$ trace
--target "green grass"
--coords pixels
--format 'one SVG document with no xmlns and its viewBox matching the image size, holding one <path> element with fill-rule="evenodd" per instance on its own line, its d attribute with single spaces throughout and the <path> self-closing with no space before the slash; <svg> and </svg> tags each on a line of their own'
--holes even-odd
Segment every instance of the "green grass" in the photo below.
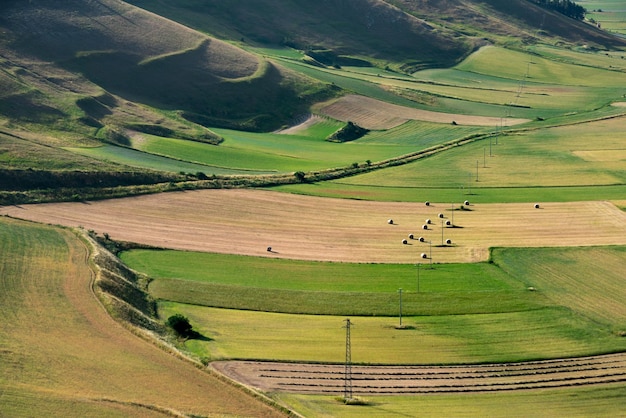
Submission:
<svg viewBox="0 0 626 418">
<path fill-rule="evenodd" d="M 290 405 L 305 416 L 358 418 L 364 416 L 374 416 L 382 418 L 392 418 L 414 416 L 418 410 L 419 415 L 425 417 L 471 417 L 483 416 L 496 417 L 526 416 L 541 417 L 581 417 L 620 416 L 626 408 L 626 387 L 620 384 L 597 387 L 568 388 L 556 390 L 536 390 L 524 392 L 508 392 L 473 394 L 422 396 L 382 396 L 370 397 L 356 393 L 370 402 L 368 406 L 347 406 L 328 396 L 313 395 L 273 394 L 274 397 Z"/>
<path fill-rule="evenodd" d="M 363 162 L 369 159 L 373 161 L 386 159 L 416 151 L 414 144 L 397 143 L 392 145 L 376 143 L 358 143 L 337 144 L 323 140 L 331 133 L 344 124 L 334 122 L 322 121 L 301 134 L 289 135 L 270 133 L 254 133 L 220 129 L 212 129 L 224 138 L 223 144 L 216 146 L 195 142 L 146 135 L 143 141 L 135 143 L 135 147 L 145 152 L 164 156 L 183 161 L 188 161 L 224 169 L 236 170 L 240 172 L 249 171 L 266 172 L 270 171 L 283 172 L 306 171 L 348 166 L 355 162 Z M 210 167 L 206 169 L 207 174 L 212 172 Z"/>
<path fill-rule="evenodd" d="M 622 137 L 615 134 L 626 127 L 626 120 L 623 116 L 592 122 L 528 131 L 488 138 L 448 150 L 442 153 L 407 164 L 385 169 L 384 176 L 377 171 L 320 184 L 280 186 L 276 190 L 325 196 L 345 197 L 378 200 L 459 202 L 467 198 L 483 203 L 494 202 L 605 200 L 619 200 L 623 196 L 626 179 L 623 162 L 626 157 L 626 146 Z"/>
<path fill-rule="evenodd" d="M 359 334 L 352 360 L 359 362 L 406 363 L 445 363 L 518 361 L 532 359 L 586 355 L 626 349 L 626 340 L 619 336 L 626 326 L 621 273 L 625 247 L 595 247 L 591 248 L 531 249 L 498 249 L 493 253 L 494 264 L 436 265 L 434 271 L 422 266 L 420 274 L 420 293 L 417 292 L 416 268 L 411 265 L 381 265 L 295 261 L 184 252 L 136 250 L 124 253 L 121 258 L 131 266 L 155 278 L 149 291 L 160 300 L 159 309 L 163 318 L 179 311 L 189 316 L 197 330 L 214 341 L 191 341 L 186 347 L 203 358 L 249 358 L 273 360 L 341 361 L 333 345 L 340 344 L 340 324 L 343 316 L 353 316 Z M 399 334 L 394 328 L 399 319 L 399 287 L 403 288 L 403 321 L 410 329 Z M 323 346 L 309 347 L 313 341 L 329 341 Z M 393 345 L 384 344 L 393 338 Z"/>
<path fill-rule="evenodd" d="M 426 316 L 403 315 L 404 330 L 395 329 L 399 322 L 399 317 L 350 316 L 354 326 L 352 336 L 352 362 L 357 363 L 396 364 L 452 364 L 519 361 L 534 359 L 572 357 L 626 349 L 626 341 L 605 329 L 597 327 L 595 323 L 565 308 L 553 307 L 528 311 L 485 314 Z M 161 301 L 158 306 L 161 316 L 165 318 L 178 312 L 187 316 L 195 329 L 210 340 L 189 340 L 184 347 L 198 356 L 213 359 L 255 359 L 288 361 L 341 362 L 345 359 L 345 331 L 342 327 L 345 316 L 296 315 L 215 308 Z M 445 303 L 455 303 L 452 298 Z"/>
<path fill-rule="evenodd" d="M 526 291 L 524 287 L 490 263 L 433 265 L 426 264 L 420 265 L 419 294 L 417 287 L 417 266 L 412 264 L 369 264 L 335 263 L 269 259 L 265 258 L 177 251 L 133 250 L 121 254 L 122 260 L 132 268 L 143 272 L 155 279 L 150 286 L 150 292 L 159 299 L 206 306 L 260 311 L 333 315 L 363 315 L 392 316 L 398 313 L 398 288 L 404 288 L 403 310 L 409 315 L 446 315 L 472 313 L 506 312 L 535 309 L 544 306 L 541 298 Z"/>
<path fill-rule="evenodd" d="M 623 1 L 617 0 L 580 0 L 577 3 L 586 8 L 588 12 L 585 17 L 588 19 L 593 19 L 600 24 L 603 30 L 624 35 L 626 32 L 626 10 Z"/>
<path fill-rule="evenodd" d="M 122 147 L 111 145 L 104 145 L 99 147 L 81 148 L 67 148 L 68 151 L 100 160 L 128 166 L 170 172 L 180 172 L 195 173 L 200 172 L 221 175 L 251 174 L 250 170 L 238 170 L 205 165 L 175 159 Z"/>
<path fill-rule="evenodd" d="M 417 202 L 432 201 L 444 203 L 458 203 L 468 199 L 473 202 L 480 203 L 518 203 L 541 202 L 566 202 L 604 200 L 623 200 L 626 193 L 626 185 L 604 186 L 527 187 L 502 187 L 484 188 L 472 180 L 467 181 L 457 187 L 444 188 L 412 186 L 398 187 L 350 184 L 342 180 L 313 184 L 298 184 L 272 187 L 273 190 L 291 193 L 325 197 L 356 199 L 363 200 Z"/>
<path fill-rule="evenodd" d="M 533 286 L 548 297 L 555 304 L 562 305 L 612 329 L 616 332 L 626 332 L 626 306 L 623 302 L 626 298 L 626 289 L 623 285 L 626 247 L 598 247 L 596 248 L 541 248 L 518 251 L 510 249 L 498 249 L 493 252 L 493 259 L 502 269 L 529 286 Z"/>
</svg>

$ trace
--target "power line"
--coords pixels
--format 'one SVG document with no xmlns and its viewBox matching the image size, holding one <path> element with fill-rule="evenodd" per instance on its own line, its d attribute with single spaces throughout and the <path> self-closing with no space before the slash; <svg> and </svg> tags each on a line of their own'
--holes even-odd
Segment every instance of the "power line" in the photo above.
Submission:
<svg viewBox="0 0 626 418">
<path fill-rule="evenodd" d="M 344 396 L 345 400 L 352 399 L 353 392 L 352 385 L 352 375 L 351 352 L 351 326 L 352 324 L 349 318 L 343 321 L 346 322 L 345 329 L 346 327 L 346 344 L 345 363 L 344 386 Z"/>
</svg>

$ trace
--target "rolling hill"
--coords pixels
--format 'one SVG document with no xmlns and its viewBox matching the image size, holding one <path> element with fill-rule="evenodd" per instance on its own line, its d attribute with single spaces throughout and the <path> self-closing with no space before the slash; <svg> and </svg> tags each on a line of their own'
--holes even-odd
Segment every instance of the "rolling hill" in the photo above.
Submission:
<svg viewBox="0 0 626 418">
<path fill-rule="evenodd" d="M 315 69 L 333 70 L 344 65 L 389 72 L 395 78 L 422 68 L 448 67 L 458 63 L 484 44 L 522 46 L 537 41 L 598 49 L 626 46 L 626 41 L 586 24 L 543 9 L 528 1 L 411 1 L 353 0 L 316 2 L 264 0 L 252 2 L 115 0 L 54 2 L 43 0 L 5 1 L 0 4 L 0 148 L 4 183 L 12 183 L 11 191 L 86 184 L 113 187 L 143 184 L 188 181 L 190 176 L 174 172 L 164 174 L 70 152 L 77 147 L 94 148 L 106 144 L 137 149 L 131 138 L 138 133 L 219 145 L 224 140 L 213 128 L 268 132 L 292 124 L 310 111 L 312 105 L 364 88 L 344 83 L 336 84 L 334 76 L 311 71 Z M 289 51 L 293 57 L 289 63 L 262 49 Z M 411 103 L 391 91 L 377 98 Z M 33 199 L 13 196 L 11 202 Z M 99 178 L 101 172 L 107 172 L 106 179 Z M 28 178 L 23 184 L 14 178 Z M 71 190 L 56 197 L 72 195 Z"/>
</svg>

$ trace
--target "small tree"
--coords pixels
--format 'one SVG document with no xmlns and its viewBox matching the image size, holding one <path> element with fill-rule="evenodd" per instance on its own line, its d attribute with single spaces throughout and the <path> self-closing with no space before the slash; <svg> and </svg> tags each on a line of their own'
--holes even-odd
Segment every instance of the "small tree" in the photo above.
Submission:
<svg viewBox="0 0 626 418">
<path fill-rule="evenodd" d="M 169 317 L 167 321 L 167 325 L 173 329 L 179 336 L 187 338 L 192 334 L 192 326 L 187 318 L 181 314 L 176 314 Z"/>
<path fill-rule="evenodd" d="M 297 180 L 297 181 L 301 183 L 305 181 L 305 173 L 301 171 L 298 171 L 294 173 L 294 175 Z"/>
</svg>

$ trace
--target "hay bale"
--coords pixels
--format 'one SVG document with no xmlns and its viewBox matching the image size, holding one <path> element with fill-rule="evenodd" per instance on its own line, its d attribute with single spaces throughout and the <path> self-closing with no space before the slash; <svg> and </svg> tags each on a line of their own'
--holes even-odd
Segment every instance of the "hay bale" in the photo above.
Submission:
<svg viewBox="0 0 626 418">
<path fill-rule="evenodd" d="M 422 253 L 421 256 L 422 259 L 427 259 L 428 257 L 426 253 Z"/>
<path fill-rule="evenodd" d="M 442 219 L 444 218 L 444 214 L 443 213 L 439 213 L 438 216 L 441 220 Z"/>
<path fill-rule="evenodd" d="M 465 200 L 464 203 L 465 206 L 469 206 L 470 204 L 471 203 L 467 200 Z"/>
<path fill-rule="evenodd" d="M 421 242 L 425 242 L 425 241 L 424 237 L 419 237 L 418 241 Z"/>
<path fill-rule="evenodd" d="M 267 247 L 267 252 L 272 252 L 272 247 L 270 246 Z"/>
<path fill-rule="evenodd" d="M 432 224 L 431 219 L 426 219 L 425 223 L 427 224 L 431 224 L 431 222 Z"/>
<path fill-rule="evenodd" d="M 452 243 L 451 239 L 446 239 L 446 245 L 451 245 Z"/>
<path fill-rule="evenodd" d="M 535 209 L 539 209 L 540 207 L 540 205 L 539 204 L 535 204 L 534 207 Z"/>
<path fill-rule="evenodd" d="M 428 225 L 424 224 L 422 227 L 423 230 L 428 230 Z"/>
<path fill-rule="evenodd" d="M 409 239 L 413 240 L 414 238 L 414 234 L 409 234 L 408 237 Z"/>
<path fill-rule="evenodd" d="M 450 220 L 446 220 L 445 224 L 447 225 L 445 226 L 451 226 L 452 224 Z"/>
<path fill-rule="evenodd" d="M 425 204 L 425 206 L 430 206 L 430 202 L 428 201 L 426 201 Z"/>
<path fill-rule="evenodd" d="M 394 223 L 393 219 L 388 219 L 387 223 L 391 225 Z"/>
<path fill-rule="evenodd" d="M 405 239 L 403 239 L 402 241 L 402 245 L 403 243 L 404 245 L 408 244 L 408 241 Z"/>
</svg>

